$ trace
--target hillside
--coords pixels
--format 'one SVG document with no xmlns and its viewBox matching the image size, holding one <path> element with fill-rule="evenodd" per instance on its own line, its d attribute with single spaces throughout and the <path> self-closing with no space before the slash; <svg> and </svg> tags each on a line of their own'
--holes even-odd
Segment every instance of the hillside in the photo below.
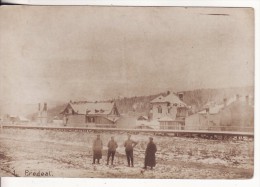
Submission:
<svg viewBox="0 0 260 187">
<path fill-rule="evenodd" d="M 231 88 L 209 89 L 200 89 L 189 91 L 184 91 L 184 102 L 193 107 L 190 113 L 195 113 L 202 109 L 203 105 L 205 105 L 208 101 L 223 102 L 223 99 L 232 97 L 237 94 L 241 96 L 250 95 L 254 95 L 254 87 L 244 87 L 240 88 Z M 127 97 L 115 99 L 116 104 L 121 114 L 136 115 L 148 115 L 151 107 L 149 102 L 160 95 L 166 95 L 168 91 L 154 95 L 144 96 L 138 96 L 127 98 Z M 61 118 L 60 112 L 66 107 L 66 103 L 55 107 L 48 110 L 48 117 L 50 121 L 54 116 L 58 116 Z M 34 119 L 38 115 L 33 113 L 29 118 Z M 111 101 L 113 100 L 108 100 Z"/>
<path fill-rule="evenodd" d="M 190 106 L 192 106 L 192 110 L 190 112 L 194 113 L 200 111 L 205 104 L 209 101 L 214 101 L 219 103 L 223 102 L 223 99 L 232 97 L 237 94 L 241 96 L 249 95 L 253 95 L 254 91 L 253 87 L 244 87 L 242 88 L 233 88 L 211 89 L 200 89 L 189 91 L 184 91 L 184 102 L 188 104 Z M 150 109 L 150 101 L 159 96 L 160 95 L 167 95 L 167 90 L 166 92 L 154 95 L 126 98 L 116 99 L 115 101 L 119 109 L 120 113 L 136 114 L 141 115 L 147 115 Z"/>
</svg>

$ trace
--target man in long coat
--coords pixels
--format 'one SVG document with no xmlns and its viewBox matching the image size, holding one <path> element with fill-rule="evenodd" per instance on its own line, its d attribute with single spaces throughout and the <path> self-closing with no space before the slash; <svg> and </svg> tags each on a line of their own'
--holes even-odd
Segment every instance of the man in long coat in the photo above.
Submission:
<svg viewBox="0 0 260 187">
<path fill-rule="evenodd" d="M 149 138 L 149 142 L 148 144 L 145 152 L 145 156 L 144 169 L 147 169 L 147 166 L 151 167 L 152 170 L 154 166 L 155 168 L 156 163 L 155 156 L 156 151 L 157 153 L 157 148 L 154 142 L 153 143 L 153 138 L 151 137 Z"/>
<path fill-rule="evenodd" d="M 103 144 L 101 138 L 100 140 L 100 135 L 97 135 L 97 138 L 94 140 L 92 150 L 93 148 L 93 164 L 95 164 L 96 159 L 97 161 L 98 165 L 100 162 L 101 157 L 102 159 L 102 154 Z"/>
</svg>

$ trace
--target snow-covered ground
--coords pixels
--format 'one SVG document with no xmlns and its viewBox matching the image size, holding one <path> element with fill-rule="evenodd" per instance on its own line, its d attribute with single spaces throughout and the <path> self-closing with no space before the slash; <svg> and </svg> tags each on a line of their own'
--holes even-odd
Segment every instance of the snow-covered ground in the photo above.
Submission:
<svg viewBox="0 0 260 187">
<path fill-rule="evenodd" d="M 92 152 L 91 150 L 92 142 L 96 136 L 96 133 L 78 132 L 66 132 L 46 130 L 29 130 L 5 129 L 0 135 L 0 176 L 24 176 L 43 175 L 49 177 L 86 177 L 133 178 L 179 178 L 186 179 L 190 178 L 211 179 L 216 178 L 220 179 L 251 178 L 253 175 L 253 140 L 211 140 L 199 138 L 193 138 L 162 136 L 153 136 L 158 149 L 156 156 L 157 166 L 152 170 L 142 170 L 144 157 L 144 153 L 150 134 L 144 134 L 132 135 L 132 139 L 139 142 L 134 151 L 135 167 L 127 167 L 123 143 L 127 138 L 127 134 L 113 133 L 101 133 L 101 138 L 104 144 L 103 158 L 100 165 L 92 165 Z M 106 146 L 111 136 L 114 136 L 119 146 L 115 158 L 115 166 L 106 166 L 106 154 L 107 150 Z"/>
</svg>

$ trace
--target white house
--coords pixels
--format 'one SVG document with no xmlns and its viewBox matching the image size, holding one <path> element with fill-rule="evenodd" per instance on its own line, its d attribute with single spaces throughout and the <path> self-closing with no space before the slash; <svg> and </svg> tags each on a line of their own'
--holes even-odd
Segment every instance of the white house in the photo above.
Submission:
<svg viewBox="0 0 260 187">
<path fill-rule="evenodd" d="M 152 106 L 152 121 L 159 121 L 160 125 L 160 129 L 180 129 L 178 130 L 184 129 L 185 122 L 185 118 L 187 117 L 189 106 L 185 103 L 183 101 L 183 93 L 177 93 L 179 94 L 171 93 L 167 93 L 169 94 L 165 96 L 161 95 L 156 98 L 150 102 Z"/>
</svg>

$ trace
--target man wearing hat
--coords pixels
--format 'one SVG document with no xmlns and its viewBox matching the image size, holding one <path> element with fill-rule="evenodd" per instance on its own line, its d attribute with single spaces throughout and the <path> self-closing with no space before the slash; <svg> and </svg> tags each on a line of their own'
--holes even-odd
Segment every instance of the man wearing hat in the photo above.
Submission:
<svg viewBox="0 0 260 187">
<path fill-rule="evenodd" d="M 156 164 L 155 157 L 155 153 L 157 152 L 157 148 L 154 142 L 153 143 L 153 139 L 151 136 L 149 139 L 149 142 L 146 149 L 145 154 L 144 169 L 147 169 L 147 166 L 151 167 L 152 170 L 153 168 L 153 166 L 154 168 Z"/>
</svg>

